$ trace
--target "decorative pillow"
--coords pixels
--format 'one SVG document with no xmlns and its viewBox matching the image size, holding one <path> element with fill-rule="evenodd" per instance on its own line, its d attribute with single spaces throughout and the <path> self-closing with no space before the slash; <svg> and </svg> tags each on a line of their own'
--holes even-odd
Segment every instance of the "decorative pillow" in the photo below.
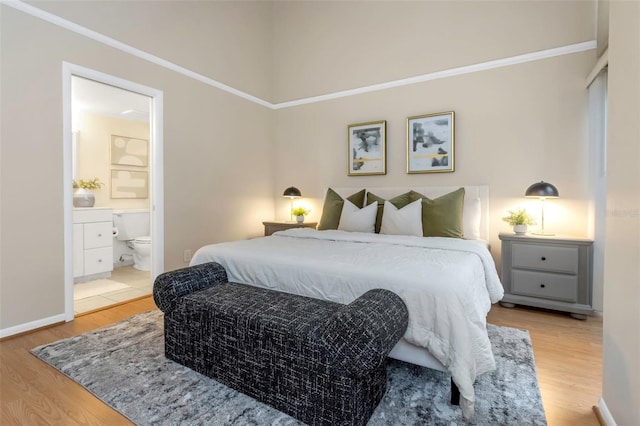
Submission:
<svg viewBox="0 0 640 426">
<path fill-rule="evenodd" d="M 400 209 L 396 207 L 389 201 L 384 201 L 384 209 L 382 217 L 382 221 L 380 230 L 380 234 L 423 236 L 422 221 L 422 200 L 418 199 L 412 202 Z"/>
<path fill-rule="evenodd" d="M 339 224 L 344 201 L 342 197 L 330 188 L 328 188 L 323 207 L 323 209 L 320 221 L 317 227 L 318 230 L 322 230 L 337 229 Z M 362 190 L 348 197 L 346 199 L 350 201 L 360 209 L 364 204 L 366 190 L 362 188 Z"/>
<path fill-rule="evenodd" d="M 375 232 L 380 233 L 381 226 L 384 206 L 386 200 L 373 194 L 369 192 L 367 195 L 367 199 L 366 204 L 369 205 L 375 202 L 379 203 L 378 204 L 378 209 L 376 219 Z M 404 207 L 413 201 L 410 196 L 411 195 L 411 191 L 406 193 L 399 195 L 389 200 L 389 202 L 399 209 Z"/>
<path fill-rule="evenodd" d="M 468 199 L 465 201 L 463 209 L 463 234 L 465 239 L 472 239 L 476 240 L 481 238 L 480 233 L 480 227 L 482 212 L 480 198 L 475 198 L 470 200 Z"/>
<path fill-rule="evenodd" d="M 464 197 L 465 191 L 463 187 L 455 191 L 432 200 L 414 191 L 411 191 L 411 200 L 422 199 L 422 218 L 423 236 L 427 237 L 430 236 L 464 238 L 463 227 L 463 215 Z"/>
<path fill-rule="evenodd" d="M 375 225 L 377 206 L 373 204 L 370 205 L 361 209 L 348 200 L 344 201 L 339 223 L 338 230 L 373 233 L 375 229 Z"/>
</svg>

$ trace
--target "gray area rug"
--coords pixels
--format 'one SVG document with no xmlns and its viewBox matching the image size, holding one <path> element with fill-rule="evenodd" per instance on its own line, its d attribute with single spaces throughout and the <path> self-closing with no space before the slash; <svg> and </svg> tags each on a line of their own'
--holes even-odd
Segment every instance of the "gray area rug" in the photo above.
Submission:
<svg viewBox="0 0 640 426">
<path fill-rule="evenodd" d="M 295 419 L 215 381 L 169 360 L 164 357 L 163 314 L 158 310 L 141 314 L 100 329 L 33 349 L 32 353 L 84 387 L 104 402 L 138 425 L 160 424 L 165 425 L 300 425 Z M 388 360 L 388 391 L 370 420 L 369 425 L 545 425 L 546 421 L 539 391 L 529 333 L 525 330 L 489 325 L 488 330 L 497 364 L 497 371 L 478 377 L 475 386 L 476 393 L 475 416 L 471 423 L 464 422 L 460 408 L 449 405 L 449 376 L 444 373 L 393 360 Z"/>
</svg>

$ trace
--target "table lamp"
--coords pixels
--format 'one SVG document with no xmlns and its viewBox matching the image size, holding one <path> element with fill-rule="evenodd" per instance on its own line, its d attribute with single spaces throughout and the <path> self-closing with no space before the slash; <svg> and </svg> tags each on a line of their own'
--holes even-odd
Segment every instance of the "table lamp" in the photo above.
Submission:
<svg viewBox="0 0 640 426">
<path fill-rule="evenodd" d="M 539 182 L 535 183 L 528 187 L 525 193 L 525 197 L 534 198 L 539 198 L 541 202 L 541 231 L 538 233 L 533 233 L 539 235 L 545 235 L 550 236 L 555 234 L 545 233 L 544 224 L 544 202 L 546 198 L 559 198 L 559 193 L 556 187 L 548 182 L 541 181 Z"/>
<path fill-rule="evenodd" d="M 303 195 L 301 195 L 301 191 L 297 188 L 293 186 L 289 186 L 291 187 L 286 188 L 283 194 L 283 197 L 291 199 L 290 200 L 290 221 L 293 222 L 293 212 L 292 214 L 293 206 L 293 201 L 295 198 L 299 198 Z"/>
</svg>

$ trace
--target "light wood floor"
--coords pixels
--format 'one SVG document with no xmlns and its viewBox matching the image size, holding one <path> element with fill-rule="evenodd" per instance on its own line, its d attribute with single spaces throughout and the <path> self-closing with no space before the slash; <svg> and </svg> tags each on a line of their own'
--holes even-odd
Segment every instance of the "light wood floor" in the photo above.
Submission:
<svg viewBox="0 0 640 426">
<path fill-rule="evenodd" d="M 127 419 L 108 407 L 80 386 L 27 352 L 31 348 L 85 332 L 155 308 L 152 298 L 149 297 L 79 317 L 72 322 L 5 340 L 0 343 L 0 396 L 1 402 L 0 421 L 2 425 L 38 425 L 42 424 L 63 425 L 111 425 L 130 424 Z M 601 345 L 602 323 L 601 318 L 593 317 L 585 321 L 575 320 L 566 315 L 522 308 L 508 309 L 495 305 L 489 316 L 489 323 L 527 329 L 531 334 L 540 386 L 547 419 L 549 425 L 599 425 L 591 408 L 599 399 L 601 392 Z"/>
</svg>

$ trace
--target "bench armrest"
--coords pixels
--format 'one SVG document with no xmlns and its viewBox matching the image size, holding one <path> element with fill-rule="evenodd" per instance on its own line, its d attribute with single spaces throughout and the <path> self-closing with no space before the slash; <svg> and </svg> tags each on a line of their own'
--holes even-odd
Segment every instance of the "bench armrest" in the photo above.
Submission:
<svg viewBox="0 0 640 426">
<path fill-rule="evenodd" d="M 330 364 L 337 370 L 354 377 L 359 377 L 381 365 L 389 353 L 404 334 L 408 324 L 408 310 L 400 297 L 391 291 L 382 289 L 375 289 L 369 291 L 349 304 L 342 307 L 328 318 L 321 330 L 319 340 L 325 351 Z"/>
<path fill-rule="evenodd" d="M 213 262 L 203 264 L 180 269 L 163 273 L 156 278 L 153 288 L 153 294 L 154 300 L 159 309 L 166 313 L 174 309 L 178 300 L 187 295 L 212 286 L 214 285 L 228 282 L 226 270 L 222 265 Z"/>
</svg>

